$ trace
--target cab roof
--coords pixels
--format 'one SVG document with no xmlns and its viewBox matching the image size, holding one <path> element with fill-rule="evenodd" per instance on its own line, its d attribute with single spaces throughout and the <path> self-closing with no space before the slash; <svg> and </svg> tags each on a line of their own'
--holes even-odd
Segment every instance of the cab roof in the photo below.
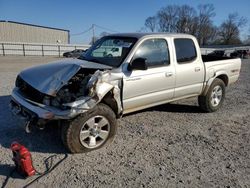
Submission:
<svg viewBox="0 0 250 188">
<path fill-rule="evenodd" d="M 168 37 L 189 37 L 187 38 L 193 37 L 193 36 L 189 34 L 177 33 L 115 33 L 117 34 L 112 34 L 108 36 L 126 37 L 133 37 L 139 39 L 145 37 L 159 36 Z"/>
</svg>

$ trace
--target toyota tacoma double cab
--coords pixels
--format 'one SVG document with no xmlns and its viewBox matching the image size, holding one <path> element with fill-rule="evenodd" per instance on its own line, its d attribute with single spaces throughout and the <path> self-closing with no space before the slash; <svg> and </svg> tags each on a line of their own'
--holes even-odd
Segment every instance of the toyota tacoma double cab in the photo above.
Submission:
<svg viewBox="0 0 250 188">
<path fill-rule="evenodd" d="M 198 102 L 201 110 L 208 112 L 215 112 L 221 107 L 225 97 L 226 87 L 238 80 L 242 61 L 238 58 L 207 56 L 202 55 L 199 46 L 195 37 L 185 34 L 147 33 L 126 33 L 106 36 L 100 39 L 81 56 L 77 59 L 64 60 L 37 66 L 24 70 L 17 76 L 15 86 L 12 93 L 11 108 L 13 112 L 25 118 L 27 131 L 34 126 L 41 128 L 46 124 L 50 122 L 58 123 L 61 129 L 61 136 L 64 144 L 70 152 L 75 153 L 88 152 L 99 148 L 112 141 L 117 129 L 117 119 L 126 114 L 154 106 L 190 97 L 198 97 Z M 114 56 L 110 56 L 96 52 L 107 51 L 106 49 L 121 49 L 121 54 Z"/>
</svg>

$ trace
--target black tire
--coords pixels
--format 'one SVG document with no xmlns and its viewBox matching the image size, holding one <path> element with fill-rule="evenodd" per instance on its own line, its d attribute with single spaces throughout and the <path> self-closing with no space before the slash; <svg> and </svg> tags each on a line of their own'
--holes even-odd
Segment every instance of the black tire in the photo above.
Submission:
<svg viewBox="0 0 250 188">
<path fill-rule="evenodd" d="M 104 104 L 101 103 L 97 105 L 92 109 L 80 115 L 71 121 L 65 121 L 62 125 L 61 134 L 62 142 L 71 153 L 78 153 L 89 152 L 100 148 L 107 144 L 112 142 L 116 133 L 117 127 L 117 122 L 115 114 L 112 109 L 108 106 Z M 93 119 L 93 117 L 95 122 L 97 120 L 94 118 L 102 118 L 100 121 L 104 119 L 110 124 L 108 124 L 104 126 L 108 126 L 108 136 L 106 136 L 106 138 L 102 140 L 101 137 L 99 139 L 98 133 L 95 133 L 95 135 L 90 135 L 85 139 L 89 139 L 89 147 L 84 146 L 84 144 L 87 145 L 87 140 L 83 140 L 81 141 L 80 137 L 80 133 L 84 128 L 85 130 L 85 126 L 89 126 L 87 122 Z M 90 137 L 95 137 L 95 138 L 100 140 L 101 139 L 100 144 L 95 147 L 90 148 Z M 92 133 L 90 129 L 94 129 L 89 127 L 89 129 L 83 131 L 89 131 L 89 135 L 90 134 Z M 96 127 L 95 132 L 98 132 Z"/>
<path fill-rule="evenodd" d="M 225 83 L 220 79 L 216 78 L 211 85 L 208 90 L 207 94 L 204 96 L 200 96 L 198 97 L 198 101 L 200 108 L 206 112 L 213 112 L 217 111 L 220 108 L 223 103 L 225 96 Z M 214 89 L 219 88 L 217 87 L 221 88 L 222 93 L 220 101 L 216 104 L 218 105 L 213 104 L 212 100 L 213 96 L 212 97 Z"/>
</svg>

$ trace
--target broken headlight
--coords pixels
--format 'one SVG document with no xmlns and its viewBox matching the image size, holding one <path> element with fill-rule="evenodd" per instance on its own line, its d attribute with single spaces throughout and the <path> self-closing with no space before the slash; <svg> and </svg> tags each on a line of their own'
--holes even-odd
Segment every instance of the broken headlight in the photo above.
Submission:
<svg viewBox="0 0 250 188">
<path fill-rule="evenodd" d="M 94 89 L 96 84 L 98 80 L 98 77 L 94 76 L 92 76 L 89 80 L 87 84 L 87 87 L 85 88 L 87 88 L 89 92 L 88 95 L 92 97 L 95 95 Z"/>
</svg>

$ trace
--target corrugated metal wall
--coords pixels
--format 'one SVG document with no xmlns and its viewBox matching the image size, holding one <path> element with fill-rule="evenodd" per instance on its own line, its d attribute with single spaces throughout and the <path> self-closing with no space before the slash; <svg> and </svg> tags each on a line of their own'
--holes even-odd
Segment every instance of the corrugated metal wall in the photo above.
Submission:
<svg viewBox="0 0 250 188">
<path fill-rule="evenodd" d="M 35 26 L 23 24 L 8 22 L 0 22 L 0 42 L 13 42 L 34 43 L 57 43 L 57 41 L 59 41 L 63 44 L 68 44 L 69 42 L 69 35 L 68 31 L 64 30 L 58 30 L 50 28 Z"/>
</svg>

